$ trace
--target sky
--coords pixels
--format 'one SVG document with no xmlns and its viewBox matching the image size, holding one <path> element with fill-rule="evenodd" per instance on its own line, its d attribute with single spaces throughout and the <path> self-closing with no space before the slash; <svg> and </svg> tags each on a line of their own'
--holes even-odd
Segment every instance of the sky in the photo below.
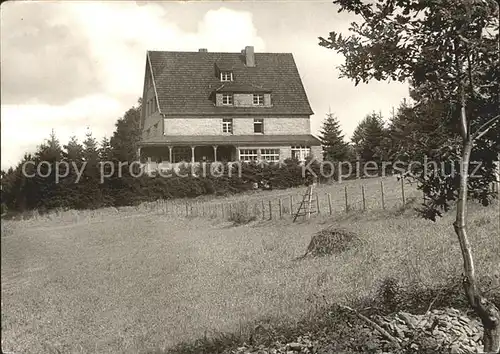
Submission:
<svg viewBox="0 0 500 354">
<path fill-rule="evenodd" d="M 135 104 L 142 93 L 146 55 L 146 50 L 195 51 L 202 47 L 215 52 L 240 52 L 245 46 L 253 45 L 256 52 L 285 52 L 293 54 L 314 114 L 311 118 L 311 132 L 317 136 L 327 113 L 336 114 L 347 140 L 363 116 L 374 111 L 381 112 L 387 120 L 391 113 L 408 94 L 408 86 L 402 83 L 376 82 L 355 86 L 351 80 L 339 77 L 338 67 L 343 61 L 343 57 L 319 45 L 318 37 L 328 37 L 329 32 L 338 31 L 346 33 L 354 17 L 337 13 L 338 8 L 330 1 L 206 1 L 162 2 L 140 1 L 91 1 L 49 2 L 21 1 L 1 3 L 0 34 L 1 48 L 1 169 L 15 165 L 26 152 L 34 152 L 37 146 L 45 140 L 53 129 L 63 145 L 73 135 L 82 140 L 89 129 L 98 140 L 112 135 L 116 120 Z"/>
</svg>

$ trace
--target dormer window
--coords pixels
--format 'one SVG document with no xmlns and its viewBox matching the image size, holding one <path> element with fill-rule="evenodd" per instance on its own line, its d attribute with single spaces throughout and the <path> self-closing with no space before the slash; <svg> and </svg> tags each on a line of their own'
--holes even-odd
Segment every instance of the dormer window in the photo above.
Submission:
<svg viewBox="0 0 500 354">
<path fill-rule="evenodd" d="M 264 105 L 264 95 L 262 94 L 254 94 L 253 97 L 253 104 L 256 105 Z"/>
<path fill-rule="evenodd" d="M 233 103 L 233 96 L 232 94 L 228 94 L 224 93 L 226 94 L 222 94 L 222 104 L 225 105 L 232 105 Z"/>
<path fill-rule="evenodd" d="M 233 73 L 230 71 L 221 71 L 220 74 L 220 80 L 223 82 L 233 81 Z"/>
</svg>

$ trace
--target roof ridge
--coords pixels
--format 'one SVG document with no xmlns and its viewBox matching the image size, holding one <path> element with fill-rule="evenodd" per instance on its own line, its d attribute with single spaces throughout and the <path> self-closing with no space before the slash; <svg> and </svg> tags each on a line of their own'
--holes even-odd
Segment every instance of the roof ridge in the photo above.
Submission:
<svg viewBox="0 0 500 354">
<path fill-rule="evenodd" d="M 189 51 L 168 50 L 147 50 L 147 52 L 169 53 L 181 53 L 186 54 L 184 53 L 201 54 L 205 55 L 210 54 L 235 54 L 242 55 L 242 53 L 240 52 L 213 52 L 207 51 L 209 52 Z M 284 55 L 293 55 L 293 53 L 291 52 L 255 52 L 254 55 L 261 54 L 265 54 Z"/>
</svg>

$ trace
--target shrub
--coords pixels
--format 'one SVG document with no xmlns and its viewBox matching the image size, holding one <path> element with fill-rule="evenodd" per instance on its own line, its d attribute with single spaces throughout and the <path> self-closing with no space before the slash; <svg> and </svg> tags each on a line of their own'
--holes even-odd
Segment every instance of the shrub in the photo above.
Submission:
<svg viewBox="0 0 500 354">
<path fill-rule="evenodd" d="M 393 312 L 400 308 L 404 304 L 404 300 L 402 296 L 403 289 L 400 283 L 397 279 L 390 277 L 384 279 L 377 291 L 377 298 L 380 302 L 384 308 L 391 312 Z"/>
<path fill-rule="evenodd" d="M 221 175 L 202 175 L 203 169 L 192 167 L 188 164 L 180 167 L 178 173 L 146 175 L 137 178 L 123 167 L 121 178 L 115 175 L 105 179 L 102 184 L 96 180 L 86 179 L 77 184 L 69 178 L 58 184 L 51 183 L 51 178 L 31 179 L 22 178 L 21 174 L 14 171 L 6 176 L 6 185 L 2 192 L 2 201 L 9 210 L 20 212 L 37 208 L 41 210 L 49 210 L 61 207 L 72 209 L 91 209 L 107 206 L 128 206 L 137 205 L 143 202 L 161 199 L 193 198 L 203 195 L 228 195 L 244 192 L 252 189 L 253 183 L 265 180 L 269 181 L 273 189 L 284 189 L 309 184 L 313 178 L 309 170 L 303 175 L 303 168 L 297 160 L 288 159 L 284 164 L 270 164 L 244 163 L 231 165 L 227 163 L 222 165 L 223 169 Z M 319 174 L 319 163 L 314 163 L 310 165 L 314 172 Z M 116 160 L 114 172 L 118 170 Z M 204 170 L 210 172 L 210 166 Z"/>
</svg>

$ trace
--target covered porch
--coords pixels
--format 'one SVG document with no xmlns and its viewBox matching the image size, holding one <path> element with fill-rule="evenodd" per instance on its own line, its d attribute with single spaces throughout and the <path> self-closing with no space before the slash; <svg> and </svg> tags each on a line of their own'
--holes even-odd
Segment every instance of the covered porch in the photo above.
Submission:
<svg viewBox="0 0 500 354">
<path fill-rule="evenodd" d="M 148 145 L 139 147 L 138 152 L 139 160 L 144 163 L 151 161 L 155 163 L 180 163 L 185 162 L 189 163 L 202 162 L 224 162 L 235 161 L 238 159 L 237 152 L 237 148 L 233 145 L 220 145 L 216 144 L 210 145 Z"/>
</svg>

